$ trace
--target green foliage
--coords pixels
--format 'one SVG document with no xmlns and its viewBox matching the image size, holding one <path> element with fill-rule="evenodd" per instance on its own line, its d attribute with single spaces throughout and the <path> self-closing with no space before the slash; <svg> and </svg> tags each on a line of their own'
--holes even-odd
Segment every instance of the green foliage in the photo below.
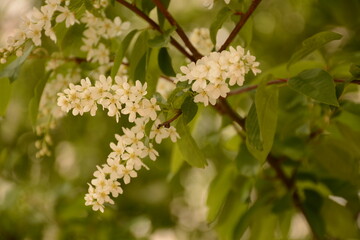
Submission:
<svg viewBox="0 0 360 240">
<path fill-rule="evenodd" d="M 172 83 L 183 66 L 191 62 L 178 48 L 191 54 L 190 48 L 152 1 L 139 0 L 129 1 L 130 9 L 114 0 L 104 10 L 93 6 L 100 1 L 70 0 L 69 8 L 78 20 L 87 10 L 98 17 L 112 20 L 119 16 L 123 22 L 130 21 L 132 26 L 124 34 L 111 39 L 101 38 L 100 42 L 110 50 L 110 61 L 106 66 L 86 60 L 87 53 L 81 50 L 87 25 L 82 23 L 66 28 L 65 23 L 51 23 L 57 38 L 56 44 L 43 35 L 41 47 L 29 46 L 29 39 L 22 57 L 9 56 L 8 63 L 0 65 L 0 235 L 0 239 L 151 239 L 151 235 L 161 228 L 174 234 L 180 232 L 188 240 L 217 239 L 222 240 L 243 239 L 258 240 L 359 239 L 360 139 L 360 117 L 359 80 L 360 72 L 359 21 L 360 4 L 358 0 L 340 1 L 311 0 L 305 1 L 262 0 L 228 47 L 240 45 L 251 51 L 260 63 L 261 74 L 255 76 L 249 71 L 242 87 L 230 86 L 230 94 L 225 98 L 233 112 L 219 102 L 213 107 L 194 102 L 197 93 L 192 90 L 192 81 Z M 117 197 L 113 205 L 106 205 L 104 213 L 95 212 L 84 204 L 84 195 L 96 169 L 106 163 L 115 134 L 123 134 L 123 128 L 131 125 L 122 112 L 119 122 L 109 117 L 100 105 L 96 115 L 72 116 L 71 111 L 65 116 L 54 119 L 53 111 L 58 113 L 55 91 L 43 98 L 45 88 L 56 81 L 55 77 L 78 84 L 72 74 L 79 73 L 79 78 L 90 77 L 93 84 L 100 73 L 115 78 L 125 58 L 129 79 L 147 84 L 147 98 L 155 97 L 162 111 L 157 111 L 162 128 L 175 127 L 180 137 L 175 144 L 168 140 L 158 144 L 152 140 L 143 142 L 148 147 L 151 142 L 160 155 L 156 161 L 143 159 L 149 171 L 142 169 L 130 184 L 121 184 L 125 193 Z M 256 1 L 248 0 L 215 1 L 212 10 L 202 8 L 194 1 L 180 1 L 160 0 L 188 37 L 194 28 L 209 28 L 210 40 L 215 44 L 219 29 L 225 28 L 229 34 Z M 36 146 L 47 141 L 52 156 L 36 159 Z M 160 32 L 135 13 L 134 8 L 152 19 L 159 25 Z M 143 130 L 146 136 L 150 135 L 153 121 L 149 121 Z M 56 68 L 50 60 L 59 60 L 62 65 Z M 300 233 L 296 231 L 299 218 L 303 226 Z M 42 126 L 39 116 L 49 117 Z M 149 227 L 149 232 L 143 236 L 134 236 L 145 231 Z M 48 105 L 39 105 L 42 100 L 48 100 Z M 40 136 L 32 130 L 43 130 Z M 98 30 L 105 32 L 105 25 Z"/>
<path fill-rule="evenodd" d="M 208 217 L 208 221 L 213 222 L 219 213 L 232 186 L 233 182 L 235 178 L 236 168 L 231 164 L 230 164 L 224 168 L 221 172 L 213 181 L 210 187 L 208 196 L 207 201 L 207 205 L 209 208 Z"/>
<path fill-rule="evenodd" d="M 12 82 L 16 80 L 18 78 L 21 67 L 25 61 L 31 53 L 33 49 L 33 47 L 31 46 L 24 52 L 22 56 L 16 59 L 4 68 L 0 73 L 0 78 L 4 78 L 5 77 L 9 78 L 10 82 Z"/>
<path fill-rule="evenodd" d="M 177 132 L 179 133 L 180 137 L 180 138 L 177 142 L 177 144 L 185 161 L 191 165 L 192 166 L 202 168 L 206 166 L 207 165 L 206 160 L 202 152 L 199 148 L 197 144 L 191 135 L 189 129 L 186 124 L 185 121 L 184 117 L 180 117 L 176 125 Z"/>
<path fill-rule="evenodd" d="M 0 116 L 4 116 L 6 112 L 7 107 L 11 97 L 12 86 L 8 78 L 0 78 Z"/>
<path fill-rule="evenodd" d="M 300 73 L 296 76 L 289 79 L 288 83 L 291 88 L 320 102 L 331 105 L 335 106 L 339 106 L 336 96 L 335 91 L 335 85 L 332 76 L 325 71 L 321 69 L 310 69 L 304 71 Z"/>
<path fill-rule="evenodd" d="M 257 90 L 255 97 L 255 103 L 250 110 L 249 115 L 246 122 L 246 127 L 248 135 L 247 138 L 247 145 L 250 152 L 259 160 L 264 161 L 269 153 L 272 147 L 274 136 L 276 131 L 277 121 L 278 95 L 278 91 L 277 87 L 267 87 L 263 83 Z"/>
<path fill-rule="evenodd" d="M 159 66 L 162 72 L 167 76 L 174 76 L 176 75 L 174 70 L 173 69 L 172 65 L 172 61 L 167 49 L 165 48 L 161 48 L 159 52 L 158 59 Z"/>
<path fill-rule="evenodd" d="M 210 27 L 210 38 L 214 45 L 216 44 L 216 36 L 218 31 L 222 26 L 227 19 L 231 16 L 232 12 L 228 7 L 224 7 L 217 13 L 215 21 L 214 20 Z"/>
<path fill-rule="evenodd" d="M 137 30 L 133 30 L 125 37 L 121 44 L 121 46 L 118 50 L 116 54 L 113 66 L 111 70 L 111 77 L 114 78 L 118 71 L 125 55 L 126 51 L 128 48 L 131 42 L 131 41 L 137 32 Z"/>
<path fill-rule="evenodd" d="M 312 52 L 318 49 L 328 43 L 334 40 L 338 40 L 342 38 L 342 35 L 334 32 L 325 31 L 325 32 L 318 33 L 311 37 L 303 41 L 302 46 L 299 50 L 294 53 L 289 61 L 287 66 L 289 67 L 289 66 L 305 57 Z"/>
</svg>

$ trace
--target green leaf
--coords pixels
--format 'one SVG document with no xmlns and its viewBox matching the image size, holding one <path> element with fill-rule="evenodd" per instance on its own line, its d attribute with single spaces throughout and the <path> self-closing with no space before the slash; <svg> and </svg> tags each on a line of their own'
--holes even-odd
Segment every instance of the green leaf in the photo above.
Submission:
<svg viewBox="0 0 360 240">
<path fill-rule="evenodd" d="M 151 10 L 155 8 L 155 4 L 151 1 L 140 1 L 140 6 L 141 4 L 140 8 L 142 11 L 144 13 L 148 15 L 149 14 Z"/>
<path fill-rule="evenodd" d="M 221 209 L 230 190 L 234 180 L 236 176 L 236 167 L 231 164 L 230 164 L 224 168 L 213 181 L 210 186 L 207 201 L 207 205 L 209 209 L 208 212 L 207 220 L 211 222 L 214 221 L 220 212 Z"/>
<path fill-rule="evenodd" d="M 130 79 L 135 80 L 136 69 L 139 63 L 144 56 L 148 49 L 147 43 L 148 41 L 148 31 L 142 31 L 137 38 L 130 55 L 129 57 L 129 61 L 131 64 L 129 65 L 128 72 Z"/>
<path fill-rule="evenodd" d="M 82 35 L 81 33 L 85 30 L 85 26 L 83 25 L 76 24 L 72 26 L 71 26 L 66 33 L 61 43 L 61 47 L 63 52 L 65 55 L 81 57 L 86 57 L 86 53 L 80 49 L 83 44 L 82 39 Z"/>
<path fill-rule="evenodd" d="M 76 19 L 80 19 L 87 9 L 86 4 L 87 1 L 85 0 L 71 0 L 69 6 L 68 5 L 69 10 L 75 14 Z"/>
<path fill-rule="evenodd" d="M 172 27 L 161 34 L 149 40 L 148 43 L 150 47 L 164 47 L 169 43 L 171 35 L 176 29 L 175 27 Z"/>
<path fill-rule="evenodd" d="M 169 180 L 173 178 L 180 169 L 184 162 L 184 158 L 183 158 L 180 150 L 177 144 L 174 144 L 172 150 L 170 164 L 170 173 L 168 176 L 168 178 Z"/>
<path fill-rule="evenodd" d="M 246 121 L 247 137 L 247 145 L 249 150 L 253 155 L 256 158 L 261 161 L 264 161 L 269 153 L 272 147 L 277 124 L 278 96 L 278 89 L 275 85 L 270 87 L 265 84 L 261 84 L 257 90 L 255 97 L 255 104 L 250 111 L 249 115 Z"/>
<path fill-rule="evenodd" d="M 165 22 L 165 18 L 164 16 L 158 8 L 157 9 L 158 22 L 161 29 L 162 27 L 163 29 Z M 170 3 L 170 0 L 161 0 L 162 3 L 165 8 L 169 8 L 168 7 Z"/>
<path fill-rule="evenodd" d="M 321 69 L 311 69 L 303 71 L 296 76 L 289 79 L 288 84 L 291 88 L 297 91 L 318 101 L 323 103 L 335 106 L 339 106 L 336 96 L 335 85 L 331 75 L 325 71 Z"/>
<path fill-rule="evenodd" d="M 37 122 L 37 117 L 39 109 L 39 106 L 42 94 L 50 75 L 50 71 L 47 75 L 42 77 L 37 84 L 34 91 L 34 97 L 30 100 L 29 105 L 30 120 L 31 120 L 33 126 L 35 126 Z"/>
<path fill-rule="evenodd" d="M 12 86 L 9 79 L 7 78 L 0 78 L 0 116 L 4 116 L 6 112 L 8 104 L 10 100 L 12 88 Z"/>
<path fill-rule="evenodd" d="M 186 126 L 184 118 L 181 116 L 178 120 L 176 127 L 177 131 L 181 138 L 177 140 L 177 144 L 184 159 L 187 162 L 192 166 L 202 168 L 206 166 L 207 165 L 206 160 L 203 154 L 199 148 L 197 144 L 191 135 L 191 134 L 188 127 Z"/>
<path fill-rule="evenodd" d="M 248 115 L 246 119 L 246 123 L 245 125 L 247 137 L 246 139 L 248 147 L 250 151 L 249 145 L 252 149 L 254 148 L 255 150 L 262 151 L 263 149 L 263 145 L 261 140 L 261 136 L 258 119 L 256 108 L 255 104 L 253 104 L 250 109 Z"/>
<path fill-rule="evenodd" d="M 8 77 L 11 83 L 16 80 L 19 74 L 21 67 L 25 61 L 32 51 L 33 47 L 34 46 L 32 46 L 28 48 L 21 57 L 19 57 L 8 65 L 0 73 L 0 78 Z"/>
<path fill-rule="evenodd" d="M 254 216 L 255 216 L 257 212 L 261 211 L 261 209 L 266 207 L 266 201 L 268 201 L 268 199 L 266 196 L 265 198 L 261 198 L 257 200 L 254 204 L 250 206 L 247 210 L 241 217 L 237 223 L 235 228 L 234 229 L 234 238 L 232 239 L 239 239 L 242 237 L 246 230 L 248 228 L 253 217 Z"/>
<path fill-rule="evenodd" d="M 147 96 L 149 97 L 153 96 L 156 91 L 157 84 L 161 74 L 157 61 L 157 58 L 159 50 L 158 48 L 152 48 L 150 54 L 148 54 L 147 66 L 146 71 L 146 76 L 145 76 L 147 84 Z"/>
<path fill-rule="evenodd" d="M 226 201 L 219 217 L 219 220 L 216 226 L 216 229 L 219 236 L 219 239 L 224 240 L 232 240 L 234 239 L 233 232 L 234 234 L 234 229 L 236 225 L 242 214 L 247 210 L 248 204 L 243 202 L 239 202 L 239 196 L 231 196 L 234 195 L 230 193 L 226 200 Z"/>
<path fill-rule="evenodd" d="M 327 233 L 334 238 L 339 239 L 359 239 L 360 237 L 359 231 L 356 225 L 355 215 L 346 208 L 336 203 L 329 199 L 325 199 L 321 210 L 321 214 L 325 222 L 326 230 Z"/>
<path fill-rule="evenodd" d="M 254 157 L 248 150 L 248 149 L 245 144 L 241 143 L 239 151 L 237 156 L 236 157 L 236 163 L 239 173 L 245 176 L 252 177 L 250 176 L 255 176 L 260 168 L 260 162 L 256 159 Z"/>
<path fill-rule="evenodd" d="M 159 52 L 158 59 L 158 63 L 161 70 L 166 76 L 173 76 L 173 78 L 176 74 L 174 70 L 173 69 L 172 64 L 172 60 L 167 50 L 167 48 L 161 48 Z"/>
<path fill-rule="evenodd" d="M 358 64 L 353 64 L 350 66 L 350 70 L 349 70 L 353 77 L 356 78 L 360 78 L 360 65 Z"/>
<path fill-rule="evenodd" d="M 253 214 L 251 224 L 251 235 L 250 240 L 270 240 L 275 239 L 274 233 L 275 234 L 274 228 L 275 229 L 276 229 L 277 219 L 276 215 L 271 212 L 270 206 L 260 208 Z"/>
<path fill-rule="evenodd" d="M 195 116 L 198 110 L 198 107 L 196 103 L 194 103 L 193 98 L 189 96 L 185 99 L 185 100 L 181 106 L 182 114 L 185 124 L 188 124 Z"/>
<path fill-rule="evenodd" d="M 232 11 L 227 7 L 224 7 L 218 12 L 213 23 L 211 24 L 210 29 L 210 37 L 214 45 L 216 44 L 216 36 L 218 31 L 222 26 L 227 19 L 232 15 Z"/>
<path fill-rule="evenodd" d="M 305 57 L 312 52 L 318 49 L 328 43 L 334 40 L 338 40 L 342 38 L 342 35 L 334 32 L 329 31 L 325 31 L 316 34 L 307 39 L 302 43 L 302 47 L 292 55 L 289 61 L 287 66 L 288 68 L 294 63 L 300 60 Z"/>
<path fill-rule="evenodd" d="M 127 34 L 127 35 L 124 39 L 121 44 L 121 46 L 116 54 L 113 67 L 112 67 L 111 72 L 111 76 L 113 79 L 116 75 L 121 65 L 127 49 L 128 49 L 129 46 L 131 41 L 137 32 L 137 30 L 134 30 Z"/>
<path fill-rule="evenodd" d="M 136 80 L 140 80 L 142 84 L 143 83 L 146 81 L 146 75 L 147 61 L 150 49 L 149 51 L 146 51 L 137 64 L 135 70 L 133 79 Z"/>
<path fill-rule="evenodd" d="M 303 204 L 304 213 L 308 222 L 311 226 L 311 228 L 315 233 L 317 235 L 321 237 L 323 237 L 325 233 L 325 224 L 323 219 L 321 215 L 320 216 L 320 211 L 322 207 L 324 199 L 316 192 L 311 190 L 306 190 L 305 193 L 306 198 Z"/>
</svg>

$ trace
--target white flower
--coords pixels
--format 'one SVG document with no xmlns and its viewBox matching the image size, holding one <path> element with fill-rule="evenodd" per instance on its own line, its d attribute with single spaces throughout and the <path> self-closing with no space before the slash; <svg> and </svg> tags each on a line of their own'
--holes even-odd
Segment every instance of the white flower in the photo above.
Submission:
<svg viewBox="0 0 360 240">
<path fill-rule="evenodd" d="M 109 190 L 113 197 L 118 197 L 118 195 L 123 193 L 123 189 L 119 186 L 121 185 L 120 182 L 113 180 L 115 181 L 111 181 L 109 185 Z"/>
<path fill-rule="evenodd" d="M 128 145 L 132 145 L 135 144 L 135 145 L 139 144 L 139 143 L 144 136 L 144 132 L 142 131 L 138 131 L 142 129 L 140 129 L 132 128 L 131 130 L 129 129 L 123 128 L 124 136 L 124 143 Z"/>
<path fill-rule="evenodd" d="M 203 2 L 202 3 L 205 8 L 211 9 L 213 7 L 214 1 L 215 0 L 203 0 Z"/>
<path fill-rule="evenodd" d="M 165 129 L 167 128 L 161 127 L 159 129 L 158 125 L 161 123 L 158 121 L 156 121 L 153 126 L 151 130 L 149 138 L 152 139 L 156 138 L 155 139 L 155 142 L 159 144 L 163 141 L 162 140 L 168 137 L 169 137 L 169 132 Z"/>
<path fill-rule="evenodd" d="M 36 46 L 40 46 L 41 44 L 41 34 L 42 28 L 41 24 L 31 24 L 27 32 L 27 37 L 31 39 L 35 45 Z"/>
<path fill-rule="evenodd" d="M 136 118 L 136 114 L 140 108 L 140 105 L 138 103 L 129 101 L 125 104 L 127 105 L 121 110 L 121 113 L 130 115 L 129 116 L 129 122 L 134 122 Z"/>
<path fill-rule="evenodd" d="M 111 158 L 120 160 L 121 155 L 123 154 L 125 149 L 124 145 L 122 141 L 118 141 L 118 143 L 117 144 L 113 143 L 110 143 L 110 148 L 114 151 L 110 153 L 108 157 Z"/>
<path fill-rule="evenodd" d="M 204 55 L 208 55 L 210 53 L 214 46 L 210 38 L 210 32 L 208 28 L 195 28 L 191 33 L 189 39 L 196 49 L 198 49 L 200 53 Z"/>
<path fill-rule="evenodd" d="M 120 159 L 107 158 L 107 164 L 104 164 L 103 170 L 104 172 L 105 173 L 110 175 L 110 179 L 115 179 L 119 178 L 121 174 L 120 163 Z"/>
<path fill-rule="evenodd" d="M 157 117 L 157 113 L 156 112 L 161 110 L 159 105 L 156 104 L 156 98 L 152 98 L 149 100 L 145 98 L 144 98 L 141 103 L 141 107 L 138 111 L 139 114 L 143 117 L 147 117 L 154 121 Z"/>
<path fill-rule="evenodd" d="M 78 20 L 76 20 L 74 13 L 73 13 L 66 7 L 57 6 L 59 7 L 56 9 L 62 13 L 58 15 L 55 20 L 59 23 L 65 21 L 65 24 L 67 28 L 68 28 L 76 23 L 79 23 Z"/>
<path fill-rule="evenodd" d="M 223 97 L 225 98 L 230 91 L 229 86 L 237 85 L 242 86 L 244 82 L 246 74 L 251 70 L 255 75 L 261 72 L 258 68 L 259 64 L 254 56 L 251 55 L 249 51 L 245 54 L 245 50 L 239 46 L 235 48 L 230 46 L 229 51 L 224 50 L 221 53 L 213 52 L 208 55 L 200 59 L 195 63 L 191 63 L 186 66 L 179 67 L 182 73 L 177 75 L 177 81 L 183 82 L 187 81 L 192 84 L 191 89 L 197 93 L 194 98 L 194 102 L 202 102 L 206 107 L 209 103 L 215 105 L 218 98 Z"/>
<path fill-rule="evenodd" d="M 99 203 L 96 201 L 91 205 L 93 205 L 92 208 L 94 211 L 100 210 L 103 214 L 104 210 L 104 205 Z"/>
<path fill-rule="evenodd" d="M 133 147 L 127 147 L 126 150 L 126 151 L 127 152 L 122 155 L 122 159 L 127 161 L 127 166 L 131 166 L 136 170 L 140 170 L 142 166 L 146 166 L 145 165 L 141 160 L 141 159 L 139 158 L 143 156 L 143 152 L 142 149 L 137 148 Z"/>
<path fill-rule="evenodd" d="M 125 165 L 121 165 L 120 167 L 121 171 L 121 179 L 122 177 L 125 184 L 131 183 L 130 182 L 131 178 L 133 178 L 137 177 L 137 173 L 133 170 L 133 166 L 129 165 L 123 166 Z"/>
<path fill-rule="evenodd" d="M 149 147 L 145 150 L 147 150 L 147 153 L 150 159 L 154 161 L 156 160 L 156 159 L 159 155 L 159 153 L 153 148 L 153 144 L 149 143 Z"/>
<path fill-rule="evenodd" d="M 169 126 L 171 127 L 167 128 L 168 133 L 170 138 L 172 142 L 176 142 L 178 138 L 180 138 L 179 134 L 177 132 L 175 127 L 173 126 Z"/>
</svg>

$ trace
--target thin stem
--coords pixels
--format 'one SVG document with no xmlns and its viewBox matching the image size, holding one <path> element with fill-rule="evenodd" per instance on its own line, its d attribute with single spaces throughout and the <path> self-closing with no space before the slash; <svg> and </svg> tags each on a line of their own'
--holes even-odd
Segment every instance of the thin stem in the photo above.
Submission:
<svg viewBox="0 0 360 240">
<path fill-rule="evenodd" d="M 173 17 L 169 12 L 165 6 L 164 6 L 160 0 L 152 0 L 153 2 L 168 21 L 171 25 L 176 27 L 176 31 L 181 39 L 182 39 L 184 43 L 187 47 L 192 53 L 195 59 L 199 59 L 203 57 L 202 54 L 200 54 L 190 41 L 186 34 L 185 33 L 182 28 Z"/>
<path fill-rule="evenodd" d="M 168 120 L 162 123 L 157 126 L 158 129 L 162 127 L 169 128 L 171 123 L 177 119 L 182 113 L 182 111 L 180 110 L 178 110 L 175 116 Z"/>
<path fill-rule="evenodd" d="M 161 33 L 163 33 L 163 32 L 158 24 L 149 17 L 133 4 L 130 3 L 125 0 L 115 0 L 133 12 L 147 22 L 156 30 Z M 174 38 L 170 37 L 170 43 L 176 48 L 183 54 L 192 61 L 196 61 L 197 59 L 186 51 L 181 45 L 181 44 L 177 42 Z"/>
<path fill-rule="evenodd" d="M 262 0 L 253 0 L 252 3 L 249 8 L 248 11 L 241 15 L 241 17 L 238 23 L 230 34 L 229 36 L 221 47 L 220 46 L 219 52 L 220 52 L 226 49 L 231 43 L 242 28 L 245 24 L 249 18 L 255 10 L 261 1 Z"/>
<path fill-rule="evenodd" d="M 247 92 L 257 89 L 260 86 L 258 85 L 254 85 L 250 86 L 244 87 L 230 91 L 227 95 L 228 96 L 236 95 Z M 266 84 L 268 85 L 271 85 L 285 83 L 289 80 L 286 79 L 280 79 L 276 80 L 270 81 Z"/>
</svg>

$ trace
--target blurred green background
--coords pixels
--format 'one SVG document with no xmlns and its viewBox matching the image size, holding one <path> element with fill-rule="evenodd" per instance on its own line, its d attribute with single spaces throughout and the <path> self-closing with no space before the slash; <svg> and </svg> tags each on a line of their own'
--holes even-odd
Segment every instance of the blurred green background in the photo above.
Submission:
<svg viewBox="0 0 360 240">
<path fill-rule="evenodd" d="M 124 188 L 124 194 L 115 200 L 115 205 L 106 207 L 105 213 L 95 212 L 84 205 L 84 196 L 87 191 L 87 182 L 91 181 L 95 166 L 103 163 L 110 151 L 109 142 L 115 141 L 114 134 L 122 128 L 103 112 L 94 117 L 87 116 L 79 117 L 67 116 L 60 120 L 56 128 L 50 133 L 53 138 L 52 156 L 40 159 L 35 158 L 36 149 L 34 145 L 36 136 L 32 128 L 28 110 L 29 102 L 34 93 L 37 73 L 32 67 L 32 61 L 40 61 L 35 59 L 25 63 L 18 79 L 14 82 L 11 99 L 6 115 L 0 119 L 0 239 L 151 239 L 155 240 L 170 239 L 218 239 L 212 225 L 206 222 L 206 204 L 207 188 L 216 174 L 216 166 L 222 162 L 214 148 L 225 142 L 229 151 L 237 149 L 233 142 L 227 140 L 226 130 L 222 129 L 225 122 L 210 109 L 201 109 L 201 124 L 194 124 L 194 135 L 203 149 L 212 150 L 208 152 L 210 165 L 205 169 L 193 169 L 185 164 L 175 176 L 169 176 L 173 145 L 169 140 L 157 147 L 161 157 L 155 162 L 148 162 L 149 171 L 141 170 L 138 177 Z M 349 70 L 350 63 L 360 63 L 360 0 L 263 0 L 251 19 L 235 41 L 250 49 L 261 63 L 261 69 L 278 77 L 288 77 L 310 66 L 324 67 L 334 76 L 344 79 L 350 78 Z M 303 40 L 316 33 L 327 30 L 342 33 L 343 38 L 328 45 L 319 52 L 312 54 L 301 65 L 296 65 L 288 71 L 283 70 L 282 64 L 286 63 Z M 194 1 L 173 1 L 170 9 L 188 33 L 195 27 L 210 27 L 209 10 L 202 8 L 200 0 Z M 32 4 L 39 6 L 40 2 L 2 0 L 0 7 L 0 38 L 3 42 L 18 24 L 21 16 L 18 11 L 22 3 L 28 6 L 20 9 L 30 9 Z M 307 239 L 308 228 L 301 217 L 293 218 L 290 239 Z M 350 87 L 351 100 L 360 104 L 359 87 Z M 234 103 L 243 102 L 244 106 L 249 106 L 248 95 L 230 99 Z M 215 12 L 225 5 L 222 1 L 218 0 L 211 12 Z M 117 7 L 108 11 L 112 14 L 123 10 Z M 359 130 L 359 122 L 355 121 L 355 129 Z M 230 23 L 225 26 L 230 30 L 233 25 Z M 130 20 L 137 19 L 128 14 Z M 13 4 L 21 4 L 14 8 Z"/>
</svg>

